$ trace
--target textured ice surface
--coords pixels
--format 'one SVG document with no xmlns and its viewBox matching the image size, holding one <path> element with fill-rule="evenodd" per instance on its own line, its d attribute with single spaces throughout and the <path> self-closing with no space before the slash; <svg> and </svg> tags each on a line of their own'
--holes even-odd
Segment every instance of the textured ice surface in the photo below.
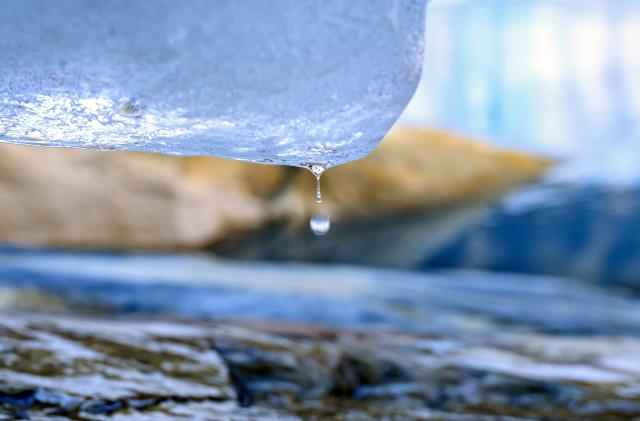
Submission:
<svg viewBox="0 0 640 421">
<path fill-rule="evenodd" d="M 186 155 L 211 155 L 268 163 L 299 165 L 314 163 L 330 166 L 363 157 L 373 149 L 400 114 L 413 93 L 421 72 L 425 0 L 292 0 L 174 1 L 7 0 L 0 2 L 0 142 L 113 150 L 134 150 Z"/>
</svg>

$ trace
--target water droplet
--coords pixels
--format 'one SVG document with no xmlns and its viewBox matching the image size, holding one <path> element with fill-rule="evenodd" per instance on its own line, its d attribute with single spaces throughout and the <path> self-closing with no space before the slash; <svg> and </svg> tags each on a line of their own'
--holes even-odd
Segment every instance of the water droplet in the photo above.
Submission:
<svg viewBox="0 0 640 421">
<path fill-rule="evenodd" d="M 330 228 L 330 219 L 328 215 L 323 213 L 319 213 L 312 216 L 310 220 L 310 227 L 313 233 L 318 236 L 322 236 L 328 232 Z"/>
<path fill-rule="evenodd" d="M 310 218 L 310 227 L 313 233 L 318 236 L 326 235 L 330 228 L 330 219 L 328 215 L 324 213 L 317 213 Z M 316 178 L 316 203 L 320 204 L 322 203 L 321 184 L 321 177 L 327 168 L 325 166 L 318 164 L 310 164 L 306 167 L 313 173 Z"/>
</svg>

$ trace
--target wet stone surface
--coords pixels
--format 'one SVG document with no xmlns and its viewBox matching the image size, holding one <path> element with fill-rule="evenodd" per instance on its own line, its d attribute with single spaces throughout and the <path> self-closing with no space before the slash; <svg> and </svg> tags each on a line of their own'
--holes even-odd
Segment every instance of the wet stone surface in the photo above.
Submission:
<svg viewBox="0 0 640 421">
<path fill-rule="evenodd" d="M 235 262 L 202 255 L 68 253 L 13 250 L 0 257 L 0 420 L 287 420 L 640 420 L 640 299 L 631 291 L 608 288 L 572 279 L 463 271 L 424 273 L 339 266 Z"/>
<path fill-rule="evenodd" d="M 488 419 L 632 419 L 640 413 L 640 366 L 634 357 L 640 355 L 640 339 L 597 336 L 559 336 L 508 329 L 494 335 L 433 335 L 323 328 L 297 324 L 212 323 L 139 319 L 78 318 L 6 311 L 0 315 L 0 419 L 151 420 L 174 419 L 336 419 L 375 420 L 384 419 L 467 420 Z"/>
</svg>

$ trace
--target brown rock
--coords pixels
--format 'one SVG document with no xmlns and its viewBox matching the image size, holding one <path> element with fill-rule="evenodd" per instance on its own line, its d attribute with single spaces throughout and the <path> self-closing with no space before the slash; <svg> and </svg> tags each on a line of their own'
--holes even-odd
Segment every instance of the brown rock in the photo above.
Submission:
<svg viewBox="0 0 640 421">
<path fill-rule="evenodd" d="M 418 129 L 399 126 L 393 129 L 375 151 L 366 158 L 331 169 L 322 177 L 323 195 L 334 217 L 377 216 L 387 213 L 410 212 L 444 207 L 495 198 L 517 185 L 538 179 L 551 166 L 551 161 L 523 153 L 499 148 L 442 131 Z M 314 178 L 305 174 L 295 192 L 309 208 L 315 207 L 313 200 Z"/>
<path fill-rule="evenodd" d="M 103 248 L 196 248 L 224 239 L 237 232 L 258 229 L 271 219 L 302 221 L 314 207 L 314 178 L 307 170 L 253 164 L 208 157 L 177 157 L 138 153 L 39 148 L 11 145 L 0 145 L 0 241 L 33 245 Z M 323 178 L 323 188 L 327 204 L 335 218 L 421 210 L 495 196 L 518 184 L 538 178 L 549 165 L 549 161 L 520 153 L 502 150 L 441 132 L 402 128 L 396 128 L 373 154 L 365 159 L 329 170 Z"/>
<path fill-rule="evenodd" d="M 43 149 L 2 144 L 0 151 L 0 240 L 10 242 L 43 245 L 58 245 L 76 247 L 140 247 L 144 248 L 171 247 L 196 247 L 239 227 L 248 228 L 259 226 L 268 214 L 266 203 L 261 196 L 268 194 L 277 184 L 282 170 L 276 167 L 254 165 L 212 158 L 188 157 L 172 157 L 149 154 L 57 149 Z"/>
</svg>

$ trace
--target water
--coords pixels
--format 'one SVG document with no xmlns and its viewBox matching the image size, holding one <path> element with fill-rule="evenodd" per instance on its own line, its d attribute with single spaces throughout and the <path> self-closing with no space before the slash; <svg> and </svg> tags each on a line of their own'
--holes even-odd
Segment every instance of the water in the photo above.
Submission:
<svg viewBox="0 0 640 421">
<path fill-rule="evenodd" d="M 330 217 L 326 214 L 322 213 L 314 214 L 310 220 L 310 227 L 312 231 L 315 235 L 320 236 L 325 235 L 329 231 L 330 227 Z"/>
<path fill-rule="evenodd" d="M 313 233 L 319 236 L 326 234 L 330 228 L 330 217 L 325 213 L 320 212 L 313 215 L 310 220 L 310 227 Z M 325 166 L 318 164 L 312 164 L 308 166 L 308 168 L 316 178 L 316 202 L 319 206 L 323 203 L 321 189 L 321 176 L 326 170 Z"/>
<path fill-rule="evenodd" d="M 80 312 L 91 307 L 98 312 L 109 308 L 120 313 L 175 315 L 180 317 L 224 320 L 243 319 L 321 323 L 337 326 L 365 327 L 386 326 L 398 331 L 426 331 L 450 334 L 455 330 L 454 342 L 465 337 L 464 333 L 485 334 L 495 343 L 495 334 L 513 328 L 521 336 L 527 327 L 555 334 L 613 334 L 640 335 L 640 299 L 627 290 L 610 289 L 580 281 L 551 277 L 465 270 L 430 273 L 338 265 L 315 265 L 299 263 L 273 263 L 229 260 L 203 254 L 72 252 L 68 251 L 19 249 L 0 245 L 0 308 L 11 304 L 12 298 L 6 294 L 11 287 L 29 291 L 40 290 L 62 297 L 72 310 Z M 469 322 L 480 316 L 480 324 Z M 25 305 L 39 305 L 36 300 Z"/>
<path fill-rule="evenodd" d="M 322 174 L 326 171 L 326 167 L 320 164 L 312 164 L 307 167 L 312 173 L 316 178 L 316 201 L 318 204 L 322 204 L 321 183 L 321 178 Z"/>
<path fill-rule="evenodd" d="M 322 203 L 321 184 L 321 180 L 320 176 L 317 176 L 316 179 L 316 203 L 320 204 Z"/>
<path fill-rule="evenodd" d="M 34 0 L 8 0 L 0 5 L 0 141 L 46 146 L 145 151 L 179 155 L 210 155 L 263 163 L 302 166 L 311 161 L 329 167 L 363 157 L 372 151 L 400 115 L 413 93 L 421 73 L 425 0 L 296 0 L 176 1 L 64 0 L 45 2 Z"/>
</svg>

